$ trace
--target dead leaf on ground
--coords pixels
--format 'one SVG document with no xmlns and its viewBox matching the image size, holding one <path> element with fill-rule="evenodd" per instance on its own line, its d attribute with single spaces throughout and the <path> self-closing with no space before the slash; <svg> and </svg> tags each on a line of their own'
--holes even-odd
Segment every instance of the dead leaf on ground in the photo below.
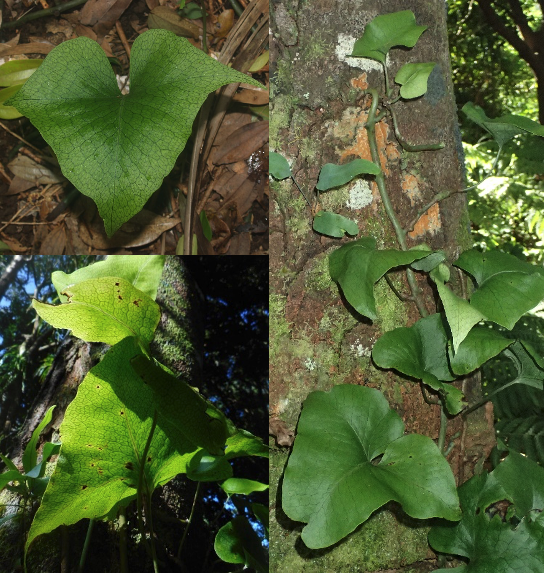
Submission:
<svg viewBox="0 0 544 573">
<path fill-rule="evenodd" d="M 131 0 L 88 0 L 85 4 L 80 15 L 80 24 L 92 26 L 100 41 L 104 38 L 104 37 L 113 27 L 116 21 L 120 18 L 131 3 Z"/>
<path fill-rule="evenodd" d="M 41 245 L 39 252 L 42 255 L 63 255 L 66 245 L 66 233 L 64 225 L 60 224 L 55 226 L 46 236 Z"/>
<path fill-rule="evenodd" d="M 227 254 L 230 256 L 234 256 L 238 255 L 242 256 L 250 254 L 251 240 L 251 236 L 247 233 L 242 233 L 244 234 L 235 235 L 231 238 L 230 245 Z"/>
<path fill-rule="evenodd" d="M 23 54 L 47 54 L 55 48 L 55 45 L 51 43 L 41 42 L 34 42 L 30 43 L 12 46 L 7 43 L 0 44 L 0 56 Z"/>
<path fill-rule="evenodd" d="M 268 122 L 262 121 L 247 124 L 233 132 L 230 138 L 214 151 L 212 159 L 213 163 L 217 165 L 231 163 L 249 158 L 252 153 L 262 147 L 268 140 L 269 127 Z"/>
<path fill-rule="evenodd" d="M 234 94 L 232 100 L 237 102 L 256 106 L 265 105 L 269 103 L 269 91 L 264 89 L 254 88 L 256 87 L 249 86 L 249 87 L 238 92 Z"/>
<path fill-rule="evenodd" d="M 103 250 L 122 247 L 127 248 L 147 245 L 155 241 L 163 232 L 167 231 L 180 223 L 180 218 L 169 218 L 163 217 L 144 209 L 126 223 L 109 239 L 106 235 L 104 229 L 103 220 L 95 218 L 90 228 L 84 224 L 80 225 L 79 230 L 81 239 L 88 245 L 95 249 Z"/>
<path fill-rule="evenodd" d="M 17 176 L 21 178 L 34 183 L 34 185 L 39 184 L 57 183 L 66 180 L 59 174 L 57 174 L 47 167 L 38 163 L 26 155 L 19 155 L 8 164 L 8 168 Z"/>
<path fill-rule="evenodd" d="M 196 39 L 198 39 L 201 33 L 201 29 L 190 20 L 179 16 L 175 11 L 168 7 L 159 5 L 154 8 L 149 15 L 148 20 L 148 25 L 150 29 L 154 29 L 158 28 L 171 31 L 178 36 Z"/>
<path fill-rule="evenodd" d="M 232 28 L 234 23 L 234 10 L 229 9 L 223 11 L 217 18 L 217 19 L 213 26 L 213 35 L 216 39 L 225 38 L 228 34 Z"/>
<path fill-rule="evenodd" d="M 16 240 L 12 237 L 7 238 L 6 239 L 4 235 L 2 235 L 2 239 L 5 244 L 14 252 L 26 252 L 28 249 L 22 245 Z"/>
</svg>

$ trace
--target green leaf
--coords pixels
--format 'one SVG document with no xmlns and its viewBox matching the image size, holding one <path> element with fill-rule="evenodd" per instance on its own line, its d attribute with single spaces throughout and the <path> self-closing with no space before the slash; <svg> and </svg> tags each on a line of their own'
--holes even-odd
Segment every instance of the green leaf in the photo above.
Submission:
<svg viewBox="0 0 544 573">
<path fill-rule="evenodd" d="M 450 365 L 454 373 L 458 375 L 465 375 L 470 373 L 511 345 L 515 341 L 505 338 L 497 332 L 487 327 L 474 327 L 468 334 L 455 353 L 453 357 L 450 352 Z"/>
<path fill-rule="evenodd" d="M 467 301 L 453 293 L 442 281 L 434 277 L 437 275 L 430 275 L 434 280 L 444 308 L 445 313 L 452 335 L 454 352 L 457 352 L 459 346 L 477 323 L 486 318 L 484 315 Z"/>
<path fill-rule="evenodd" d="M 15 119 L 23 116 L 18 112 L 16 108 L 5 104 L 6 101 L 11 98 L 21 89 L 22 85 L 15 85 L 6 88 L 0 91 L 0 119 Z"/>
<path fill-rule="evenodd" d="M 43 419 L 33 432 L 30 440 L 25 448 L 22 459 L 24 471 L 27 473 L 35 467 L 37 463 L 37 456 L 36 447 L 41 433 L 48 424 L 50 423 L 55 406 L 51 406 L 45 414 Z M 30 476 L 34 478 L 39 476 Z"/>
<path fill-rule="evenodd" d="M 204 236 L 208 241 L 212 241 L 212 230 L 205 211 L 203 209 L 200 213 L 200 221 L 201 223 Z"/>
<path fill-rule="evenodd" d="M 258 503 L 253 503 L 251 506 L 253 511 L 255 515 L 263 525 L 265 529 L 265 533 L 267 540 L 269 537 L 269 511 L 268 507 Z"/>
<path fill-rule="evenodd" d="M 0 453 L 0 458 L 6 465 L 9 470 L 19 471 L 15 465 L 12 461 L 12 460 Z"/>
<path fill-rule="evenodd" d="M 495 429 L 498 441 L 502 441 L 508 449 L 522 453 L 532 460 L 536 461 L 542 466 L 544 462 L 544 418 L 541 414 L 537 415 L 502 419 L 495 423 Z"/>
<path fill-rule="evenodd" d="M 493 472 L 475 476 L 459 487 L 459 494 L 463 515 L 459 524 L 435 525 L 429 533 L 429 543 L 436 551 L 461 556 L 471 560 L 466 567 L 439 570 L 446 572 L 456 571 L 470 573 L 517 573 L 521 572 L 544 573 L 544 562 L 541 557 L 544 544 L 544 524 L 541 519 L 534 519 L 530 512 L 544 510 L 544 470 L 534 462 L 514 452 L 510 452 L 505 461 L 501 462 Z M 501 514 L 497 502 L 507 505 L 513 503 L 506 514 Z M 510 520 L 514 512 L 519 523 Z"/>
<path fill-rule="evenodd" d="M 523 341 L 515 341 L 510 347 L 504 350 L 504 354 L 513 362 L 518 374 L 518 375 L 508 386 L 515 384 L 522 384 L 536 388 L 541 390 L 544 389 L 544 367 L 541 361 L 529 344 Z"/>
<path fill-rule="evenodd" d="M 463 106 L 462 110 L 467 116 L 471 120 L 490 133 L 501 147 L 508 141 L 517 135 L 526 132 L 539 136 L 544 136 L 544 126 L 536 122 L 525 117 L 509 114 L 493 119 L 488 118 L 482 108 L 470 102 Z"/>
<path fill-rule="evenodd" d="M 284 474 L 282 504 L 285 512 L 291 519 L 308 523 L 302 532 L 302 539 L 308 547 L 314 549 L 330 546 L 346 536 L 369 517 L 371 513 L 392 499 L 399 502 L 407 514 L 418 519 L 441 517 L 452 520 L 460 518 L 454 478 L 448 463 L 430 438 L 416 434 L 403 436 L 404 424 L 396 412 L 390 409 L 384 396 L 375 389 L 351 385 L 338 385 L 329 392 L 312 392 L 306 400 L 299 420 L 297 437 Z M 376 458 L 382 454 L 383 458 L 378 463 Z"/>
<path fill-rule="evenodd" d="M 264 484 L 256 481 L 243 478 L 230 478 L 221 483 L 221 487 L 228 495 L 239 494 L 248 495 L 256 491 L 264 491 L 269 488 L 268 484 Z"/>
<path fill-rule="evenodd" d="M 232 467 L 225 456 L 215 456 L 210 454 L 204 450 L 200 450 L 193 456 L 188 465 L 187 470 L 187 477 L 192 480 L 201 482 L 220 481 L 232 477 L 233 473 Z"/>
<path fill-rule="evenodd" d="M 408 376 L 421 380 L 430 387 L 444 394 L 447 410 L 454 415 L 464 408 L 462 392 L 453 386 L 441 382 L 451 381 L 455 378 L 450 369 L 447 354 L 447 335 L 444 327 L 442 314 L 435 314 L 428 317 L 421 319 L 409 328 L 403 327 L 387 332 L 377 340 L 372 351 L 372 357 L 377 366 L 384 368 L 392 368 Z"/>
<path fill-rule="evenodd" d="M 46 304 L 33 299 L 32 305 L 43 320 L 57 328 L 66 328 L 72 330 L 73 335 L 88 342 L 103 342 L 113 345 L 128 336 L 135 336 L 143 347 L 147 348 L 152 339 L 160 318 L 160 308 L 151 298 L 122 278 L 103 277 L 80 282 L 62 291 L 68 298 L 68 302 L 57 306 Z"/>
<path fill-rule="evenodd" d="M 214 544 L 214 548 L 218 556 L 224 561 L 228 563 L 232 563 L 243 564 L 254 569 L 259 573 L 268 573 L 268 561 L 267 556 L 260 539 L 245 516 L 237 516 L 231 521 L 223 526 L 217 533 Z"/>
<path fill-rule="evenodd" d="M 12 481 L 17 481 L 21 483 L 25 481 L 24 476 L 16 469 L 14 470 L 9 470 L 1 474 L 0 475 L 0 491 L 9 483 Z"/>
<path fill-rule="evenodd" d="M 413 99 L 421 96 L 425 94 L 427 90 L 427 84 L 428 78 L 437 63 L 432 62 L 430 63 L 409 63 L 402 66 L 395 77 L 395 82 L 401 85 L 400 94 L 404 99 Z"/>
<path fill-rule="evenodd" d="M 9 86 L 18 85 L 26 82 L 26 81 L 44 61 L 40 59 L 29 59 L 25 60 L 12 60 L 0 65 L 0 86 Z"/>
<path fill-rule="evenodd" d="M 247 456 L 269 457 L 269 447 L 263 443 L 262 439 L 255 436 L 246 430 L 241 429 L 237 429 L 227 440 L 227 447 L 225 451 L 225 457 L 228 459 Z"/>
<path fill-rule="evenodd" d="M 281 154 L 274 152 L 270 152 L 269 157 L 269 171 L 272 176 L 276 179 L 281 180 L 293 176 L 289 165 L 287 161 Z"/>
<path fill-rule="evenodd" d="M 359 229 L 355 221 L 334 213 L 323 211 L 319 211 L 315 216 L 313 222 L 313 229 L 317 232 L 331 237 L 342 238 L 345 234 L 354 235 L 358 234 Z"/>
<path fill-rule="evenodd" d="M 329 270 L 331 278 L 339 284 L 348 302 L 354 307 L 357 312 L 374 320 L 377 318 L 373 289 L 374 283 L 378 280 L 390 269 L 402 265 L 407 265 L 418 259 L 428 256 L 428 251 L 399 251 L 391 249 L 377 250 L 375 238 L 370 237 L 365 237 L 346 244 L 329 255 Z"/>
<path fill-rule="evenodd" d="M 67 297 L 60 294 L 68 287 L 90 279 L 105 277 L 120 277 L 131 283 L 134 287 L 145 293 L 155 301 L 158 287 L 160 281 L 165 260 L 165 255 L 119 255 L 117 256 L 108 256 L 107 259 L 79 269 L 69 274 L 59 271 L 53 272 L 51 278 L 61 302 L 66 302 Z"/>
<path fill-rule="evenodd" d="M 401 46 L 412 48 L 416 43 L 421 35 L 427 28 L 426 26 L 416 26 L 415 17 L 411 10 L 406 10 L 377 16 L 367 25 L 361 38 L 355 42 L 352 56 L 359 57 L 365 57 L 374 59 L 385 64 L 387 54 L 390 49 L 395 46 Z"/>
<path fill-rule="evenodd" d="M 441 251 L 437 251 L 431 253 L 426 257 L 422 259 L 418 260 L 411 264 L 411 266 L 413 269 L 425 272 L 430 272 L 445 260 L 445 253 Z M 422 245 L 421 247 L 417 247 L 412 250 L 424 250 Z"/>
<path fill-rule="evenodd" d="M 57 464 L 34 520 L 25 547 L 25 551 L 37 536 L 51 531 L 63 524 L 70 525 L 84 518 L 113 518 L 119 507 L 125 506 L 135 498 L 141 459 L 149 434 L 156 405 L 152 391 L 129 366 L 131 359 L 141 352 L 134 338 L 128 336 L 111 348 L 98 365 L 92 368 L 80 385 L 76 397 L 68 407 L 60 430 L 62 446 Z M 150 490 L 166 483 L 179 473 L 185 472 L 187 464 L 195 452 L 195 447 L 169 424 L 159 417 L 145 462 L 144 477 Z"/>
<path fill-rule="evenodd" d="M 470 305 L 488 319 L 506 328 L 511 330 L 522 315 L 536 306 L 544 297 L 544 269 L 524 262 L 511 255 L 495 251 L 482 253 L 473 249 L 461 254 L 455 265 L 470 274 L 476 281 L 478 288 L 470 297 Z"/>
<path fill-rule="evenodd" d="M 148 199 L 170 172 L 190 136 L 193 122 L 208 94 L 227 83 L 244 82 L 260 86 L 253 78 L 225 66 L 191 45 L 189 41 L 165 30 L 154 29 L 141 34 L 132 45 L 130 69 L 130 93 L 122 96 L 110 64 L 99 44 L 85 37 L 63 42 L 49 53 L 41 66 L 8 103 L 30 119 L 56 154 L 63 173 L 77 189 L 94 200 L 104 221 L 106 232 L 110 236 L 124 223 L 141 210 Z"/>
<path fill-rule="evenodd" d="M 362 174 L 371 174 L 376 175 L 381 172 L 381 168 L 371 161 L 358 158 L 346 164 L 338 165 L 329 163 L 322 166 L 320 171 L 319 178 L 316 188 L 321 191 L 325 191 L 344 184 L 350 181 L 355 177 Z"/>
<path fill-rule="evenodd" d="M 223 455 L 227 434 L 227 427 L 226 420 L 217 411 L 210 408 L 206 400 L 185 382 L 177 378 L 157 362 L 139 354 L 132 359 L 132 366 L 145 383 L 151 388 L 157 410 L 160 414 L 192 443 L 215 455 Z"/>
</svg>

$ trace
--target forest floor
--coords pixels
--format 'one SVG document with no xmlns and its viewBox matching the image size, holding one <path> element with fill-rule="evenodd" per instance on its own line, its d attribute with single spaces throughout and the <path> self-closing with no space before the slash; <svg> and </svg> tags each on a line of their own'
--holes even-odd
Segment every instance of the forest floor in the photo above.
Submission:
<svg viewBox="0 0 544 573">
<path fill-rule="evenodd" d="M 0 120 L 0 239 L 6 252 L 36 254 L 174 254 L 182 233 L 193 140 L 189 140 L 173 169 L 142 210 L 109 239 L 94 202 L 77 191 L 62 175 L 54 154 L 28 119 Z M 268 255 L 268 92 L 249 88 L 236 91 L 208 156 L 200 160 L 204 168 L 195 196 L 196 213 L 205 212 L 213 233 L 211 241 L 204 239 L 199 216 L 195 218 L 199 254 L 220 255 Z M 98 41 L 108 57 L 117 59 L 113 68 L 120 82 L 127 80 L 130 61 L 130 47 L 135 39 L 149 28 L 149 13 L 157 7 L 163 11 L 159 27 L 169 27 L 168 20 L 180 25 L 176 9 L 179 2 L 159 0 L 82 0 L 81 5 L 65 12 L 48 15 L 0 31 L 0 64 L 14 59 L 43 58 L 56 46 L 77 36 L 86 36 Z M 208 54 L 214 55 L 219 53 L 237 18 L 228 0 L 208 0 L 206 4 Z M 48 6 L 45 0 L 36 5 L 25 0 L 6 0 L 3 12 L 4 25 Z M 268 86 L 268 61 L 253 77 Z M 202 19 L 193 19 L 186 22 L 202 29 Z M 201 48 L 201 40 L 189 39 L 196 47 Z M 243 10 L 250 2 L 239 0 Z"/>
</svg>

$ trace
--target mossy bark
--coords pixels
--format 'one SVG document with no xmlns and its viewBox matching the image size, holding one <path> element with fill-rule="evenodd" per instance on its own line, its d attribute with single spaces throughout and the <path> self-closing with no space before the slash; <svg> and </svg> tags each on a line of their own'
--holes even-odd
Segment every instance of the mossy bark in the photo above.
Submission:
<svg viewBox="0 0 544 573">
<path fill-rule="evenodd" d="M 408 153 L 397 143 L 389 119 L 377 125 L 379 152 L 390 198 L 401 224 L 406 226 L 420 208 L 441 190 L 460 191 L 464 186 L 463 159 L 450 74 L 444 4 L 417 0 L 408 5 L 401 1 L 289 0 L 271 3 L 272 31 L 271 56 L 272 76 L 271 121 L 271 147 L 288 158 L 298 184 L 311 197 L 323 163 L 344 163 L 356 157 L 371 159 L 365 127 L 370 100 L 361 93 L 368 85 L 383 92 L 383 75 L 375 61 L 347 58 L 368 22 L 380 14 L 411 8 L 418 24 L 429 27 L 412 50 L 392 49 L 388 65 L 391 82 L 399 68 L 406 62 L 438 62 L 431 75 L 427 94 L 417 100 L 398 104 L 397 116 L 403 137 L 412 144 L 445 142 L 444 150 Z M 271 295 L 270 360 L 270 412 L 295 429 L 303 400 L 312 390 L 328 390 L 337 384 L 348 383 L 379 388 L 404 420 L 407 432 L 418 432 L 437 440 L 440 423 L 439 408 L 425 403 L 418 384 L 372 365 L 371 346 L 383 333 L 396 327 L 411 325 L 420 317 L 414 304 L 399 301 L 383 279 L 375 285 L 378 319 L 374 322 L 356 317 L 348 310 L 336 285 L 328 277 L 328 254 L 350 239 L 328 239 L 312 232 L 312 212 L 290 179 L 272 184 L 270 271 Z M 292 523 L 281 510 L 281 478 L 288 456 L 288 449 L 273 446 L 271 463 L 271 572 L 369 571 L 400 568 L 414 563 L 426 568 L 433 554 L 426 542 L 427 522 L 415 524 L 394 507 L 385 507 L 343 541 L 328 550 L 309 551 L 300 540 L 301 524 Z M 374 185 L 370 180 L 349 184 L 321 195 L 320 205 L 357 221 L 362 235 L 375 236 L 380 249 L 400 247 Z M 408 239 L 408 247 L 423 243 L 444 250 L 450 262 L 471 245 L 466 199 L 461 192 L 441 202 L 418 221 Z M 479 455 L 484 455 L 495 438 L 481 411 L 466 428 L 465 443 L 480 443 Z M 416 276 L 429 312 L 436 311 L 436 296 L 424 275 Z M 455 475 L 459 476 L 460 440 L 456 438 L 448 458 Z M 398 291 L 409 292 L 405 277 L 401 271 L 391 276 Z M 463 428 L 459 417 L 448 424 L 447 443 Z M 478 389 L 477 379 L 465 381 L 466 389 Z M 465 466 L 464 479 L 470 476 L 472 469 Z M 453 287 L 460 288 L 455 274 Z M 466 441 L 473 434 L 479 438 Z"/>
</svg>

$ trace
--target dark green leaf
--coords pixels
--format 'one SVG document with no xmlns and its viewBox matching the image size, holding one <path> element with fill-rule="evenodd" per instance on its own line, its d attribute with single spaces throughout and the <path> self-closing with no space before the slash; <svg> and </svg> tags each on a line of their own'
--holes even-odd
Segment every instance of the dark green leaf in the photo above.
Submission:
<svg viewBox="0 0 544 573">
<path fill-rule="evenodd" d="M 524 262 L 511 255 L 495 251 L 482 253 L 473 249 L 463 253 L 454 264 L 473 276 L 479 288 L 470 296 L 470 305 L 488 319 L 510 330 L 523 314 L 535 307 L 544 297 L 544 269 Z"/>
<path fill-rule="evenodd" d="M 450 352 L 450 364 L 454 373 L 458 375 L 465 375 L 471 373 L 490 359 L 498 354 L 513 343 L 513 340 L 505 338 L 497 332 L 487 327 L 474 327 L 468 334 L 455 353 L 453 357 Z"/>
<path fill-rule="evenodd" d="M 471 120 L 490 133 L 501 147 L 509 140 L 518 135 L 525 132 L 540 136 L 544 136 L 544 126 L 525 117 L 509 114 L 498 118 L 492 119 L 488 118 L 483 109 L 470 102 L 463 106 L 462 110 L 467 116 Z"/>
<path fill-rule="evenodd" d="M 45 414 L 43 419 L 33 432 L 31 438 L 24 451 L 22 460 L 24 471 L 27 473 L 35 467 L 37 463 L 37 456 L 36 447 L 41 433 L 50 422 L 52 418 L 52 414 L 55 406 L 51 406 Z M 37 475 L 31 477 L 38 477 Z"/>
<path fill-rule="evenodd" d="M 419 519 L 439 516 L 451 520 L 459 520 L 460 514 L 453 475 L 444 457 L 431 439 L 417 434 L 403 436 L 404 425 L 397 413 L 390 409 L 383 395 L 375 389 L 351 385 L 338 385 L 329 392 L 312 392 L 306 400 L 299 420 L 297 437 L 285 471 L 282 502 L 284 511 L 291 519 L 308 523 L 301 534 L 306 546 L 314 549 L 330 546 L 346 536 L 369 517 L 372 512 L 391 500 L 399 502 L 407 514 Z M 373 460 L 382 454 L 383 458 L 377 463 Z"/>
<path fill-rule="evenodd" d="M 347 300 L 359 313 L 374 320 L 377 318 L 373 291 L 374 283 L 378 280 L 390 269 L 402 265 L 407 265 L 418 259 L 428 256 L 428 251 L 399 251 L 391 249 L 377 250 L 375 238 L 370 237 L 365 237 L 346 244 L 329 255 L 329 270 L 331 278 L 339 284 Z"/>
<path fill-rule="evenodd" d="M 289 165 L 287 161 L 283 156 L 278 153 L 274 152 L 270 152 L 269 157 L 269 171 L 272 176 L 276 179 L 281 180 L 292 176 L 291 170 Z"/>
<path fill-rule="evenodd" d="M 206 214 L 205 210 L 202 210 L 200 214 L 200 219 L 204 236 L 208 241 L 212 241 L 212 230 Z"/>
<path fill-rule="evenodd" d="M 313 225 L 313 229 L 317 232 L 329 236 L 339 238 L 343 237 L 346 233 L 350 235 L 354 235 L 358 234 L 359 230 L 357 223 L 350 219 L 334 213 L 323 211 L 319 211 L 314 218 Z"/>
<path fill-rule="evenodd" d="M 378 339 L 373 348 L 372 355 L 374 362 L 382 368 L 392 368 L 406 375 L 421 380 L 430 387 L 444 394 L 448 411 L 454 415 L 464 408 L 462 392 L 450 384 L 444 384 L 443 381 L 451 381 L 455 378 L 450 369 L 447 354 L 447 336 L 443 323 L 443 317 L 439 314 L 435 314 L 428 317 L 421 319 L 409 328 L 403 327 L 387 332 Z"/>
<path fill-rule="evenodd" d="M 470 559 L 469 566 L 438 570 L 444 573 L 454 571 L 470 573 L 544 573 L 544 562 L 542 558 L 542 548 L 544 544 L 544 524 L 542 519 L 534 519 L 531 512 L 544 510 L 544 470 L 534 462 L 512 451 L 505 461 L 501 462 L 491 474 L 476 475 L 459 487 L 459 494 L 463 515 L 459 524 L 434 526 L 429 533 L 429 544 L 437 551 Z M 519 523 L 509 521 L 514 512 Z"/>
<path fill-rule="evenodd" d="M 380 167 L 371 161 L 363 159 L 356 159 L 346 164 L 338 165 L 329 163 L 322 166 L 316 188 L 321 191 L 325 191 L 344 184 L 350 181 L 355 177 L 362 174 L 371 174 L 378 175 L 381 171 Z"/>
<path fill-rule="evenodd" d="M 172 169 L 191 134 L 193 122 L 208 94 L 230 82 L 244 82 L 260 86 L 255 80 L 222 64 L 206 55 L 187 40 L 165 30 L 156 29 L 147 31 L 136 38 L 131 50 L 130 91 L 128 95 L 121 94 L 112 68 L 99 44 L 85 37 L 63 42 L 49 53 L 43 63 L 16 95 L 7 102 L 30 119 L 56 154 L 63 173 L 77 189 L 94 200 L 104 221 L 106 232 L 110 236 L 124 223 L 141 210 L 148 199 Z"/>
<path fill-rule="evenodd" d="M 406 10 L 377 16 L 367 25 L 361 38 L 355 42 L 352 56 L 361 57 L 365 57 L 377 60 L 385 64 L 387 54 L 390 49 L 395 46 L 413 47 L 416 43 L 422 33 L 426 30 L 427 26 L 416 26 L 415 17 L 411 10 Z"/>
</svg>

